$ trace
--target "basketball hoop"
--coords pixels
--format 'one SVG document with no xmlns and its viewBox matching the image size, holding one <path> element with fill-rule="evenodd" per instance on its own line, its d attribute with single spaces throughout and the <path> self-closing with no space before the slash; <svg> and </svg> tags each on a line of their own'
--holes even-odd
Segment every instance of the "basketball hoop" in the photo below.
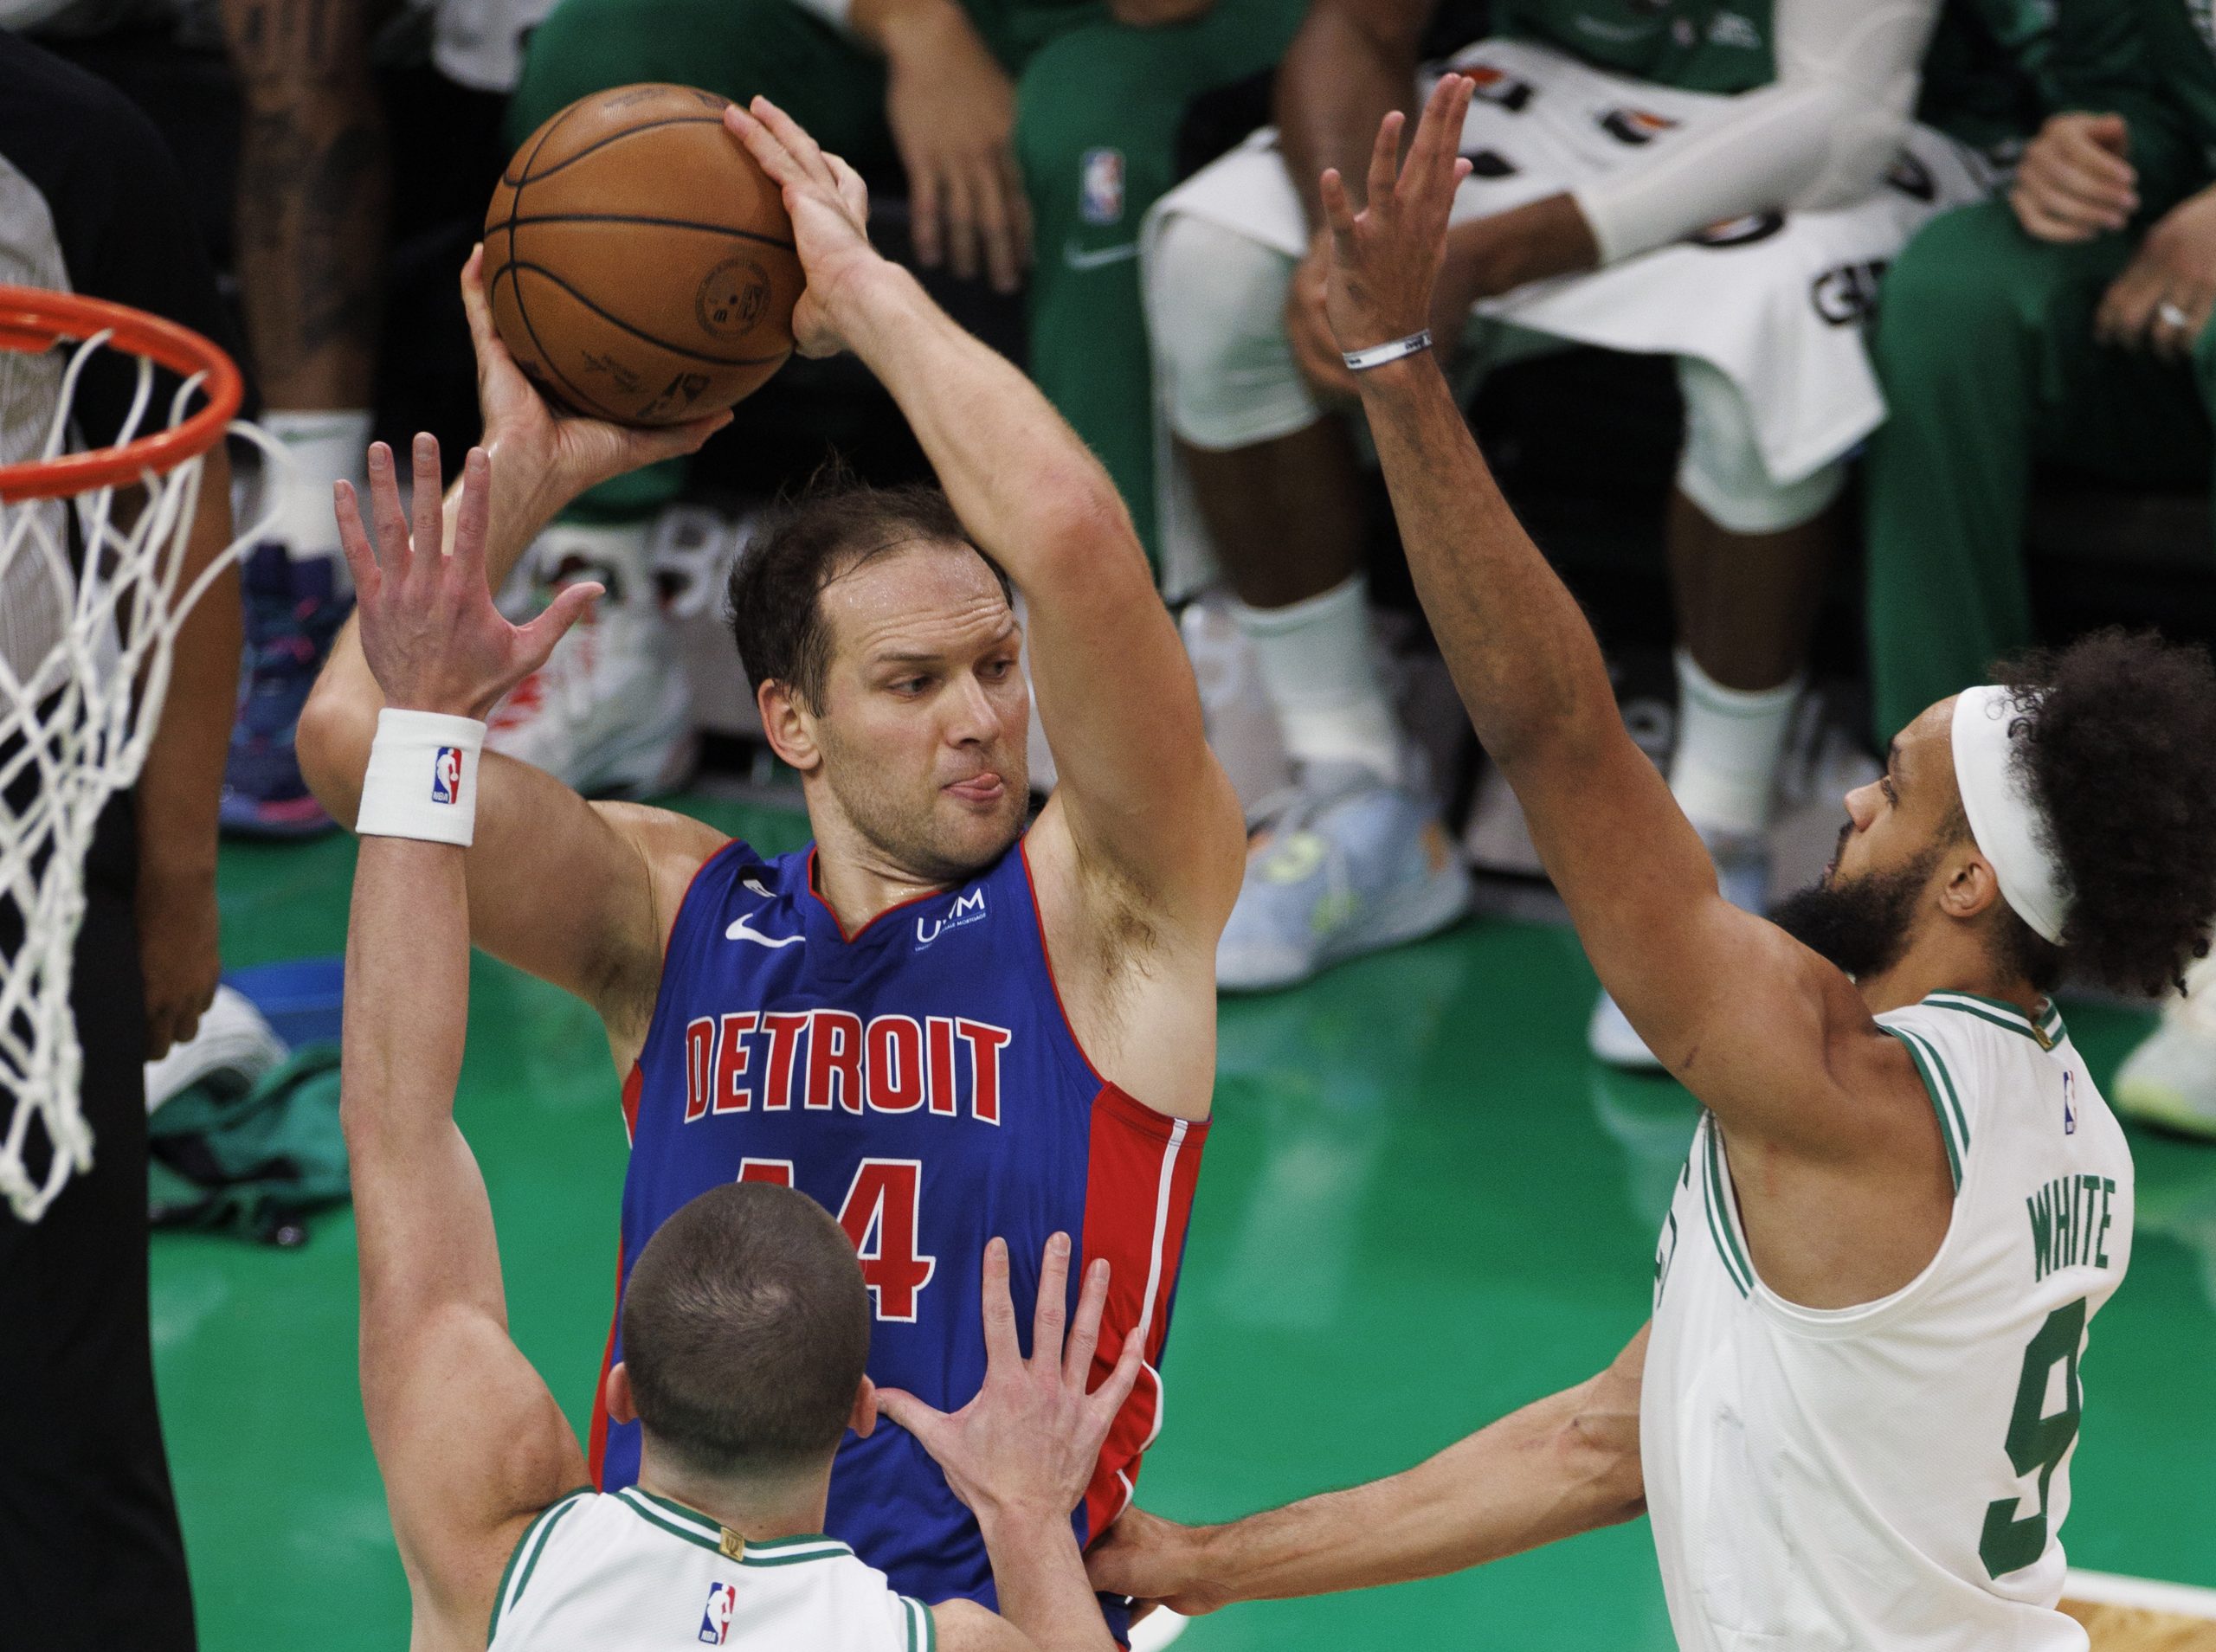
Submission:
<svg viewBox="0 0 2216 1652">
<path fill-rule="evenodd" d="M 254 441 L 277 463 L 282 449 L 248 424 L 233 422 L 243 396 L 240 372 L 221 349 L 184 327 L 119 305 L 61 292 L 0 285 L 0 413 L 29 407 L 46 428 L 37 458 L 0 466 L 0 910 L 13 907 L 23 936 L 0 971 L 0 1095 L 10 1109 L 0 1150 L 0 1187 L 20 1219 L 37 1221 L 73 1174 L 90 1168 L 94 1144 L 78 1103 L 82 1061 L 70 1001 L 74 946 L 86 911 L 84 861 L 104 806 L 138 778 L 165 699 L 177 634 L 191 607 L 255 534 L 242 535 L 181 592 L 178 588 L 205 456 L 229 430 Z M 103 349 L 136 359 L 135 394 L 114 445 L 87 452 L 67 453 L 73 402 L 87 364 Z M 163 415 L 154 405 L 158 365 L 184 378 Z"/>
</svg>

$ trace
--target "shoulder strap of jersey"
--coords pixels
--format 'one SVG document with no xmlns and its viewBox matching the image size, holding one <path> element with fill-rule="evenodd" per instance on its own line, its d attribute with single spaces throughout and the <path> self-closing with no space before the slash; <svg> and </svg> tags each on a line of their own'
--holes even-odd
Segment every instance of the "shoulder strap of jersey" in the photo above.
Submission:
<svg viewBox="0 0 2216 1652">
<path fill-rule="evenodd" d="M 1970 1048 L 1975 1038 L 1974 1025 L 1964 1024 L 1955 1013 L 1926 1001 L 1879 1016 L 1878 1024 L 1903 1045 L 1912 1059 L 1937 1119 L 1954 1187 L 1959 1192 L 1974 1145 L 1974 1097 L 1964 1083 L 1971 1070 Z"/>
</svg>

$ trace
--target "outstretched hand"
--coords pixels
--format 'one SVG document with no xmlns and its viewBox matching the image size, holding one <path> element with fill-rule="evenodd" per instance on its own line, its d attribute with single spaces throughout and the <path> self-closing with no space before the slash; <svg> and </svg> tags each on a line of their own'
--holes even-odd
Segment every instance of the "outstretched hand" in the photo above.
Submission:
<svg viewBox="0 0 2216 1652">
<path fill-rule="evenodd" d="M 435 438 L 422 433 L 414 440 L 413 528 L 401 499 L 391 450 L 380 441 L 370 448 L 368 467 L 377 543 L 374 549 L 351 484 L 336 484 L 335 504 L 341 544 L 356 586 L 362 650 L 390 707 L 482 718 L 507 690 L 544 662 L 557 642 L 603 588 L 586 582 L 565 587 L 544 612 L 522 628 L 512 625 L 493 607 L 484 569 L 492 467 L 483 447 L 473 447 L 467 455 L 451 553 L 446 550 L 439 447 Z"/>
<path fill-rule="evenodd" d="M 1326 311 L 1342 350 L 1354 351 L 1415 334 L 1430 320 L 1432 292 L 1444 262 L 1446 231 L 1457 186 L 1471 168 L 1456 152 L 1473 84 L 1466 75 L 1443 75 L 1427 100 L 1404 164 L 1396 164 L 1405 116 L 1394 110 L 1382 120 L 1369 164 L 1365 208 L 1356 214 L 1337 169 L 1326 170 L 1320 179 L 1320 197 L 1332 241 Z"/>
<path fill-rule="evenodd" d="M 607 480 L 660 460 L 692 453 L 732 417 L 728 410 L 669 427 L 635 427 L 584 415 L 557 414 L 523 372 L 497 331 L 482 277 L 483 249 L 480 244 L 466 261 L 461 275 L 461 295 L 474 350 L 484 447 L 500 453 L 503 477 L 527 482 L 544 496 L 521 512 L 544 520 L 583 492 Z"/>
<path fill-rule="evenodd" d="M 984 1385 L 967 1405 L 950 1416 L 902 1390 L 880 1389 L 879 1411 L 915 1436 L 945 1473 L 950 1488 L 982 1519 L 995 1514 L 1064 1520 L 1084 1495 L 1108 1431 L 1136 1380 L 1142 1356 L 1140 1338 L 1128 1337 L 1110 1376 L 1091 1395 L 1085 1391 L 1108 1289 L 1110 1265 L 1102 1258 L 1087 1269 L 1075 1319 L 1065 1340 L 1066 1295 L 1071 1244 L 1066 1233 L 1051 1236 L 1044 1256 L 1035 1308 L 1032 1355 L 1025 1360 L 1018 1341 L 1006 1243 L 995 1237 L 987 1244 L 983 1267 L 982 1317 L 988 1358 Z"/>
<path fill-rule="evenodd" d="M 791 322 L 796 347 L 804 357 L 824 357 L 838 353 L 847 344 L 838 325 L 835 310 L 843 284 L 854 273 L 885 262 L 867 240 L 868 196 L 863 180 L 841 157 L 826 152 L 795 119 L 767 99 L 757 96 L 749 108 L 726 105 L 723 120 L 779 188 L 794 227 L 796 247 L 807 282 Z"/>
</svg>

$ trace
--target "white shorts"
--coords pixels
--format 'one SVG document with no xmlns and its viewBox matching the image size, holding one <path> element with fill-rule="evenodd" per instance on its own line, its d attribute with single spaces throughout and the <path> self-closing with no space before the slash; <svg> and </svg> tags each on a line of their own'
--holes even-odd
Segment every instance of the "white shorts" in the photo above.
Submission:
<svg viewBox="0 0 2216 1652">
<path fill-rule="evenodd" d="M 1759 532 L 1837 492 L 1839 463 L 1884 417 L 1884 402 L 1863 349 L 1862 325 L 1884 267 L 1929 216 L 1987 195 L 1992 177 L 1979 157 L 1942 133 L 1913 125 L 1896 166 L 1865 201 L 1831 211 L 1756 215 L 1598 271 L 1533 284 L 1476 306 L 1473 319 L 1572 344 L 1678 357 L 1688 401 L 1687 452 L 1680 482 L 1725 527 Z M 1158 202 L 1143 227 L 1142 255 L 1156 358 L 1164 570 L 1174 592 L 1203 583 L 1214 562 L 1168 438 L 1173 430 L 1201 447 L 1235 447 L 1291 433 L 1322 415 L 1293 364 L 1279 318 L 1292 269 L 1308 247 L 1307 222 L 1271 129 L 1263 129 Z M 1478 79 L 1460 148 L 1477 165 L 1459 192 L 1453 219 L 1462 222 L 1566 191 L 1657 146 L 1724 100 L 1607 74 L 1530 42 L 1483 41 L 1458 54 L 1452 65 Z M 1183 220 L 1196 228 L 1182 258 L 1173 231 Z"/>
</svg>

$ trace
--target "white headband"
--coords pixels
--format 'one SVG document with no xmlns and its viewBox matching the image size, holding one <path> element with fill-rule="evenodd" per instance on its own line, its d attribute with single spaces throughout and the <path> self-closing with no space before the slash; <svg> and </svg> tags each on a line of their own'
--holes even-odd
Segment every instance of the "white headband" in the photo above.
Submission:
<svg viewBox="0 0 2216 1652">
<path fill-rule="evenodd" d="M 2012 729 L 2026 710 L 2014 690 L 1996 685 L 1966 688 L 1958 695 L 1952 718 L 1951 742 L 1960 796 L 1975 845 L 1993 867 L 2007 904 L 2036 933 L 2052 944 L 2060 942 L 2070 906 L 2060 865 L 2045 844 L 2042 819 L 2025 781 L 2013 763 Z"/>
</svg>

